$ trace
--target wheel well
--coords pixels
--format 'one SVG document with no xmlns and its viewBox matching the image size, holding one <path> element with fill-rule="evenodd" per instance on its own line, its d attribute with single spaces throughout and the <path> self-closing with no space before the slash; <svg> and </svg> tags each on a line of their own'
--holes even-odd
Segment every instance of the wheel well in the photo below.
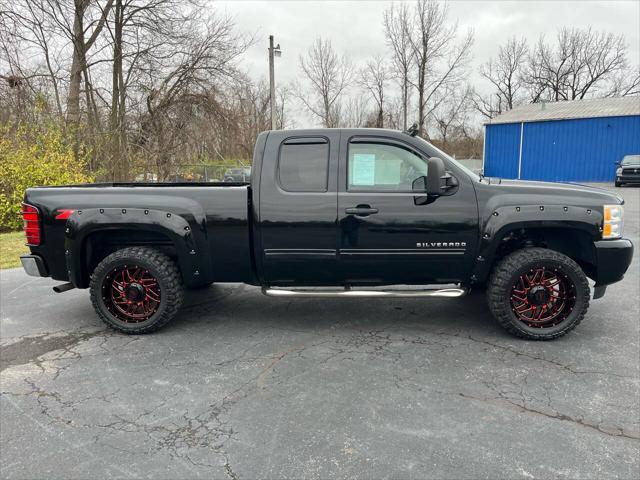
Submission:
<svg viewBox="0 0 640 480">
<path fill-rule="evenodd" d="M 538 247 L 547 248 L 564 254 L 576 261 L 587 275 L 592 278 L 595 276 L 596 262 L 595 250 L 593 244 L 593 240 L 590 234 L 578 229 L 556 228 L 523 228 L 510 231 L 502 237 L 495 252 L 494 264 L 513 251 L 530 247 Z"/>
<path fill-rule="evenodd" d="M 88 235 L 83 244 L 82 252 L 83 266 L 82 271 L 83 281 L 88 283 L 89 277 L 99 263 L 106 257 L 112 253 L 123 248 L 137 246 L 157 248 L 175 261 L 178 257 L 174 242 L 167 236 L 159 232 L 150 230 L 126 229 L 118 229 L 116 230 L 102 230 L 94 232 Z"/>
</svg>

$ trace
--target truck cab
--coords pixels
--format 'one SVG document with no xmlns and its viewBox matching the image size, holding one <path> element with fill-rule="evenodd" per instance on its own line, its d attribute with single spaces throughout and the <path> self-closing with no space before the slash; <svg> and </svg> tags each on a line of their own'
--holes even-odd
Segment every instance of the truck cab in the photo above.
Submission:
<svg viewBox="0 0 640 480">
<path fill-rule="evenodd" d="M 428 143 L 400 132 L 356 129 L 352 130 L 271 131 L 266 140 L 258 181 L 254 184 L 255 214 L 258 226 L 257 257 L 261 259 L 261 283 L 268 285 L 358 285 L 412 284 L 464 282 L 468 279 L 478 241 L 478 213 L 473 184 L 467 172 L 452 163 L 448 172 L 457 183 L 441 190 L 438 196 L 427 195 L 429 159 L 440 155 Z"/>
</svg>

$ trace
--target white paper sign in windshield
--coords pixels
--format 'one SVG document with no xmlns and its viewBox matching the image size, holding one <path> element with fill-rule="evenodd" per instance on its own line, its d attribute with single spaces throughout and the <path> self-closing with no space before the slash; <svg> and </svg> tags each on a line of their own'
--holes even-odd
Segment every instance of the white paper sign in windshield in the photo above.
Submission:
<svg viewBox="0 0 640 480">
<path fill-rule="evenodd" d="M 356 153 L 353 155 L 352 168 L 352 179 L 351 184 L 354 185 L 370 186 L 375 184 L 375 154 L 365 153 Z"/>
</svg>

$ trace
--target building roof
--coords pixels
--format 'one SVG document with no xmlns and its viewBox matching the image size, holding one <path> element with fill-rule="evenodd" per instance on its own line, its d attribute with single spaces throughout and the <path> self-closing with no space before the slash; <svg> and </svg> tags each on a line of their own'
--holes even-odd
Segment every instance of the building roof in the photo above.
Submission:
<svg viewBox="0 0 640 480">
<path fill-rule="evenodd" d="M 540 103 L 522 105 L 500 115 L 485 123 L 484 125 L 529 122 L 601 117 L 630 116 L 640 115 L 640 96 L 630 96 L 626 97 L 619 97 Z"/>
</svg>

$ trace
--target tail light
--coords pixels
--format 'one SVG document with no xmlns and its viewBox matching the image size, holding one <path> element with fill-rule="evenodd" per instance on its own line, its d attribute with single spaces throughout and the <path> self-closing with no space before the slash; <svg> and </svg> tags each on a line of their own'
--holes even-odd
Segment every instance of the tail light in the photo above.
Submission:
<svg viewBox="0 0 640 480">
<path fill-rule="evenodd" d="M 24 231 L 26 235 L 27 245 L 39 246 L 41 242 L 41 237 L 40 214 L 38 209 L 31 205 L 23 203 L 22 206 L 22 215 L 24 223 Z"/>
</svg>

